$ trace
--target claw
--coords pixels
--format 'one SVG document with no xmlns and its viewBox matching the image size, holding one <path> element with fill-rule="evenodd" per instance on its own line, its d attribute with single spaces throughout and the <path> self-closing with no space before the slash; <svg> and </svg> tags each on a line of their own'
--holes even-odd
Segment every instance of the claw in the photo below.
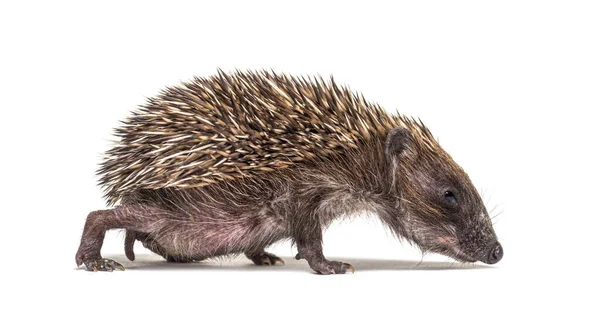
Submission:
<svg viewBox="0 0 600 312">
<path fill-rule="evenodd" d="M 355 271 L 355 268 L 350 264 L 344 263 L 342 266 L 342 268 L 346 270 L 346 271 L 350 270 L 354 275 Z"/>
<path fill-rule="evenodd" d="M 119 270 L 123 271 L 125 270 L 123 266 L 119 263 L 113 260 L 109 259 L 98 259 L 93 261 L 85 262 L 85 265 L 87 269 L 87 270 L 96 272 L 101 271 L 106 271 L 111 272 L 118 268 Z"/>
</svg>

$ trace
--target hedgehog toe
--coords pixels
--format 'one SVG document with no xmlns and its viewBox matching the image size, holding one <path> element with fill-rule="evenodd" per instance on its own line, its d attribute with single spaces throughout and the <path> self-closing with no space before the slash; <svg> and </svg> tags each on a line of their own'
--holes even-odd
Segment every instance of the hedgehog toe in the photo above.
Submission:
<svg viewBox="0 0 600 312">
<path fill-rule="evenodd" d="M 317 273 L 324 275 L 335 274 L 345 274 L 346 272 L 350 272 L 354 273 L 355 271 L 354 267 L 350 264 L 337 261 L 328 261 L 326 260 L 322 262 L 309 264 Z"/>
<path fill-rule="evenodd" d="M 256 265 L 275 265 L 279 264 L 283 265 L 285 264 L 283 260 L 275 255 L 270 253 L 264 252 L 263 253 L 256 255 L 247 255 L 248 258 Z"/>
<path fill-rule="evenodd" d="M 103 271 L 107 271 L 111 272 L 117 269 L 123 271 L 126 269 L 121 264 L 115 261 L 110 259 L 102 258 L 103 259 L 99 259 L 85 262 L 86 269 L 89 271 L 95 271 L 93 272 Z"/>
</svg>

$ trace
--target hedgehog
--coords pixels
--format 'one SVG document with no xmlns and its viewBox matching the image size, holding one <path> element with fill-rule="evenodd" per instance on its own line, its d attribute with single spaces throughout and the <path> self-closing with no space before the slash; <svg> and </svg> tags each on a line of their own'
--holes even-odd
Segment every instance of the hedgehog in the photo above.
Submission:
<svg viewBox="0 0 600 312">
<path fill-rule="evenodd" d="M 486 208 L 467 174 L 441 146 L 421 120 L 396 113 L 390 113 L 347 87 L 336 84 L 333 77 L 326 80 L 318 76 L 294 76 L 267 71 L 236 71 L 228 73 L 219 70 L 217 74 L 206 78 L 196 77 L 175 87 L 168 87 L 136 110 L 115 130 L 118 140 L 106 154 L 97 172 L 109 209 L 93 211 L 87 217 L 76 259 L 77 266 L 84 264 L 87 270 L 100 271 L 125 270 L 120 263 L 102 257 L 100 252 L 106 230 L 125 229 L 125 255 L 134 261 L 133 245 L 135 241 L 171 262 L 193 262 L 215 257 L 243 254 L 257 265 L 283 264 L 284 260 L 264 250 L 276 242 L 288 239 L 297 247 L 296 259 L 305 259 L 312 270 L 322 274 L 342 274 L 355 269 L 351 264 L 327 259 L 322 251 L 322 233 L 334 220 L 362 213 L 374 214 L 398 238 L 415 245 L 423 251 L 439 253 L 462 262 L 498 263 L 504 254 Z"/>
</svg>

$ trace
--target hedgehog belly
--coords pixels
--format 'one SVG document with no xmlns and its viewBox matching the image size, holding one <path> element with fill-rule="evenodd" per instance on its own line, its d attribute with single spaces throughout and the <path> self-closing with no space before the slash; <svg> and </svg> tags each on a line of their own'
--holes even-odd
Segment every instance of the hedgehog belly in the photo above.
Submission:
<svg viewBox="0 0 600 312">
<path fill-rule="evenodd" d="M 139 194 L 132 199 L 127 198 L 123 201 L 130 211 L 138 215 L 137 220 L 145 220 L 136 226 L 135 230 L 142 234 L 137 237 L 148 248 L 164 257 L 169 256 L 174 258 L 183 259 L 199 260 L 207 258 L 239 253 L 254 253 L 262 251 L 269 245 L 286 237 L 286 224 L 272 212 L 272 206 L 269 202 L 244 203 L 245 209 L 239 209 L 241 203 L 235 202 L 228 202 L 222 197 L 216 196 L 222 200 L 218 205 L 213 202 L 207 202 L 197 196 L 190 196 L 190 191 L 171 191 L 167 193 L 161 190 L 144 190 L 141 202 Z"/>
<path fill-rule="evenodd" d="M 214 221 L 201 221 L 162 220 L 164 226 L 160 231 L 155 232 L 148 236 L 157 246 L 159 250 L 166 255 L 178 258 L 188 258 L 196 260 L 236 253 L 245 252 L 254 243 L 247 239 L 252 236 L 251 227 L 243 223 L 229 223 Z"/>
</svg>

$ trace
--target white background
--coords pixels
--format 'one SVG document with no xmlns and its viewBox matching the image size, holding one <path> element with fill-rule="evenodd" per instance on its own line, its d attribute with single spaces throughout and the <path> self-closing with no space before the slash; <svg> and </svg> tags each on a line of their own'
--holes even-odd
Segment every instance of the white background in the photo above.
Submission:
<svg viewBox="0 0 600 312">
<path fill-rule="evenodd" d="M 287 311 L 418 310 L 504 311 L 553 308 L 598 311 L 598 241 L 599 193 L 598 110 L 600 100 L 600 8 L 596 1 L 435 1 L 340 3 L 303 1 L 295 3 L 197 2 L 193 4 L 103 1 L 93 4 L 81 1 L 17 1 L 0 3 L 1 207 L 1 310 L 52 309 L 87 311 L 201 310 Z M 393 239 L 375 219 L 362 218 L 336 225 L 325 233 L 325 254 L 331 259 L 353 262 L 358 272 L 341 276 L 313 275 L 305 262 L 290 259 L 296 251 L 285 242 L 269 249 L 288 261 L 285 267 L 259 268 L 242 259 L 224 263 L 169 265 L 136 245 L 139 261 L 132 263 L 123 257 L 123 236 L 109 232 L 102 253 L 121 261 L 129 270 L 111 273 L 91 273 L 75 268 L 74 258 L 87 213 L 105 208 L 94 172 L 119 120 L 162 88 L 196 76 L 213 75 L 217 70 L 272 68 L 280 73 L 332 75 L 386 108 L 421 118 L 469 174 L 496 217 L 496 231 L 505 248 L 505 258 L 497 266 L 461 265 L 438 255 L 421 256 L 418 251 Z"/>
</svg>

